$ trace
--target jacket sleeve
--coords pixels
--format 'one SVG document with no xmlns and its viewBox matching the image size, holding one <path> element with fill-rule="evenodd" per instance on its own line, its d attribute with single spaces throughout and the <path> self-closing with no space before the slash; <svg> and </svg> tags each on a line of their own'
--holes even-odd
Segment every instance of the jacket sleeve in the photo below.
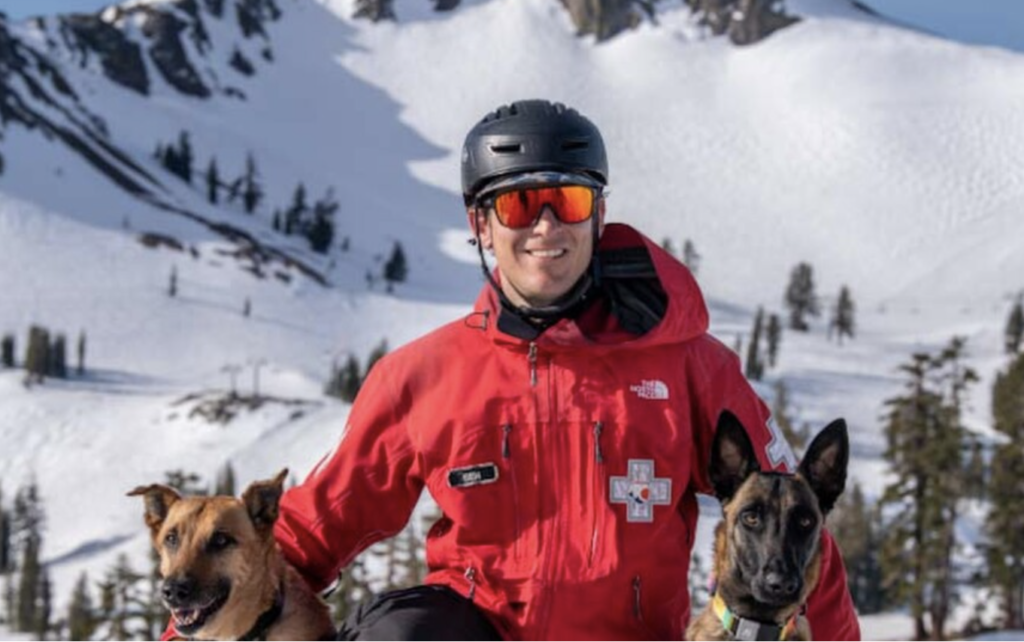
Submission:
<svg viewBox="0 0 1024 642">
<path fill-rule="evenodd" d="M 354 403 L 339 443 L 317 465 L 303 483 L 285 492 L 281 500 L 279 517 L 275 526 L 275 536 L 285 557 L 317 592 L 327 588 L 358 553 L 378 541 L 399 532 L 407 523 L 423 488 L 418 456 L 405 422 L 408 404 L 403 405 L 394 392 L 389 374 L 390 355 L 377 362 L 371 370 Z"/>
<path fill-rule="evenodd" d="M 741 372 L 738 358 L 725 345 L 717 344 L 727 352 L 723 363 L 706 380 L 700 406 L 693 419 L 695 448 L 693 465 L 695 491 L 713 495 L 708 470 L 711 447 L 719 416 L 723 410 L 729 410 L 737 417 L 745 428 L 757 453 L 762 469 L 791 472 L 796 469 L 797 461 L 789 444 L 773 420 L 767 407 L 750 385 Z M 828 530 L 822 529 L 822 566 L 818 584 L 808 598 L 807 615 L 814 639 L 841 640 L 860 640 L 860 629 L 853 603 L 848 589 L 846 572 L 839 549 Z"/>
</svg>

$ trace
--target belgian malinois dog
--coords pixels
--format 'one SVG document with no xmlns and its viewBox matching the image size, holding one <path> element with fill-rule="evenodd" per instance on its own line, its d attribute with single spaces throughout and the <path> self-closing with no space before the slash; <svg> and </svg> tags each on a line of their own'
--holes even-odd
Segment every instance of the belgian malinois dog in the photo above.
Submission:
<svg viewBox="0 0 1024 642">
<path fill-rule="evenodd" d="M 131 491 L 128 496 L 144 496 L 145 522 L 150 529 L 153 544 L 160 557 L 162 599 L 172 615 L 173 625 L 178 634 L 193 639 L 218 640 L 258 639 L 277 640 L 303 640 L 334 639 L 335 633 L 327 606 L 281 556 L 272 532 L 287 470 L 283 470 L 272 480 L 255 482 L 246 489 L 240 499 L 226 496 L 200 497 L 182 497 L 175 489 L 162 485 L 141 486 Z"/>
<path fill-rule="evenodd" d="M 814 438 L 795 474 L 762 472 L 749 437 L 735 416 L 726 411 L 720 417 L 712 447 L 709 473 L 715 492 L 723 506 L 723 519 L 716 528 L 713 570 L 714 588 L 711 604 L 687 627 L 688 640 L 811 640 L 811 632 L 802 612 L 805 601 L 818 582 L 821 563 L 820 540 L 824 519 L 844 490 L 849 456 L 847 428 L 842 418 L 831 423 Z"/>
</svg>

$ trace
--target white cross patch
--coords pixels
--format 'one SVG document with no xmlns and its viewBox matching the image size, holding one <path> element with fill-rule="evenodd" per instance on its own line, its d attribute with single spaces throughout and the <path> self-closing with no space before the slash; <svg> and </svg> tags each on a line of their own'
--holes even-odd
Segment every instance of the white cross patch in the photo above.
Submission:
<svg viewBox="0 0 1024 642">
<path fill-rule="evenodd" d="M 669 505 L 671 501 L 671 478 L 654 478 L 654 461 L 630 459 L 628 463 L 628 474 L 624 477 L 610 477 L 610 503 L 619 503 L 627 505 L 627 522 L 653 522 L 654 505 Z"/>
</svg>

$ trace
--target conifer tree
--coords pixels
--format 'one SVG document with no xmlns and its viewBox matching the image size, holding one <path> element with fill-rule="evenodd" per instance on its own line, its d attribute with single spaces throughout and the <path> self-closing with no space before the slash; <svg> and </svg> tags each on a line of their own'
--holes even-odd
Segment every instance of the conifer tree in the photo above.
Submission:
<svg viewBox="0 0 1024 642">
<path fill-rule="evenodd" d="M 1009 315 L 1005 331 L 1005 349 L 1007 354 L 1014 354 L 1020 351 L 1022 342 L 1024 338 L 1024 304 L 1023 297 L 1018 297 Z"/>
<path fill-rule="evenodd" d="M 206 173 L 207 197 L 209 203 L 216 205 L 219 200 L 219 196 L 220 178 L 215 158 L 211 157 Z"/>
<path fill-rule="evenodd" d="M 844 284 L 841 288 L 830 325 L 830 333 L 834 332 L 838 343 L 842 345 L 844 336 L 852 339 L 855 333 L 854 304 L 848 287 Z"/>
<path fill-rule="evenodd" d="M 662 239 L 661 246 L 667 253 L 674 257 L 678 256 L 673 242 L 672 242 L 671 238 L 666 236 Z"/>
<path fill-rule="evenodd" d="M 304 227 L 306 213 L 309 209 L 306 200 L 306 193 L 304 184 L 300 182 L 297 186 L 293 194 L 292 203 L 286 211 L 284 221 L 284 230 L 285 235 L 290 235 L 301 232 Z"/>
<path fill-rule="evenodd" d="M 24 632 L 36 632 L 39 612 L 39 600 L 41 591 L 42 571 L 40 564 L 40 548 L 41 540 L 34 536 L 26 539 L 22 545 L 22 556 L 19 568 L 19 576 L 17 596 L 17 610 L 15 622 L 17 630 Z"/>
<path fill-rule="evenodd" d="M 384 271 L 383 276 L 389 285 L 401 282 L 405 282 L 408 274 L 408 267 L 406 257 L 404 251 L 400 242 L 396 241 L 393 247 L 391 255 L 384 267 Z"/>
<path fill-rule="evenodd" d="M 13 335 L 7 334 L 0 341 L 0 367 L 13 368 L 15 367 L 15 338 Z"/>
<path fill-rule="evenodd" d="M 168 296 L 172 298 L 176 297 L 177 292 L 178 288 L 177 285 L 178 281 L 178 277 L 177 273 L 176 266 L 172 266 L 169 278 L 168 291 Z"/>
<path fill-rule="evenodd" d="M 689 239 L 685 239 L 682 252 L 683 252 L 682 261 L 694 276 L 698 275 L 701 258 L 701 256 L 696 249 L 694 243 Z"/>
<path fill-rule="evenodd" d="M 26 380 L 39 383 L 43 381 L 47 373 L 50 359 L 49 354 L 50 347 L 49 338 L 49 333 L 44 327 L 34 325 L 30 327 L 28 344 L 25 359 Z"/>
<path fill-rule="evenodd" d="M 763 308 L 759 307 L 756 314 L 750 342 L 748 344 L 745 365 L 745 375 L 748 379 L 759 381 L 763 378 L 764 370 L 764 365 L 761 354 L 761 338 L 763 333 L 764 317 L 764 312 Z"/>
<path fill-rule="evenodd" d="M 1024 628 L 1024 539 L 1020 535 L 1024 530 L 1024 450 L 1020 447 L 1024 440 L 1024 354 L 1020 354 L 1005 371 L 998 374 L 992 390 L 992 412 L 996 430 L 1007 438 L 1007 443 L 996 447 L 992 457 L 990 482 L 987 487 L 987 495 L 991 504 L 985 528 L 989 543 L 986 554 L 988 564 L 986 582 L 997 594 L 1003 617 L 1003 626 L 1007 628 Z"/>
<path fill-rule="evenodd" d="M 242 183 L 242 190 L 243 206 L 246 213 L 253 214 L 263 196 L 262 189 L 257 179 L 258 174 L 254 157 L 249 153 L 246 159 L 246 169 Z"/>
<path fill-rule="evenodd" d="M 87 574 L 83 572 L 79 577 L 74 587 L 68 609 L 67 622 L 70 640 L 90 640 L 96 629 L 96 624 L 93 599 L 89 587 Z"/>
<path fill-rule="evenodd" d="M 781 339 L 782 333 L 782 327 L 779 315 L 775 313 L 769 315 L 766 333 L 766 346 L 768 366 L 772 369 L 776 367 Z"/>
<path fill-rule="evenodd" d="M 36 612 L 36 617 L 33 630 L 38 640 L 46 640 L 52 627 L 53 591 L 52 583 L 45 565 L 40 570 L 39 592 L 38 601 Z"/>
<path fill-rule="evenodd" d="M 859 614 L 877 613 L 886 606 L 879 555 L 880 536 L 877 520 L 877 514 L 868 503 L 858 482 L 840 497 L 833 513 L 829 514 L 828 522 L 829 528 L 841 551 L 847 573 L 848 588 Z"/>
<path fill-rule="evenodd" d="M 351 403 L 355 400 L 361 387 L 363 379 L 357 357 L 351 353 L 347 359 L 341 375 L 340 397 L 345 401 Z"/>
<path fill-rule="evenodd" d="M 58 333 L 54 339 L 49 351 L 49 357 L 48 374 L 53 377 L 63 379 L 67 378 L 66 339 L 64 334 Z"/>
<path fill-rule="evenodd" d="M 815 290 L 812 267 L 807 263 L 800 262 L 792 271 L 790 282 L 786 290 L 784 302 L 790 314 L 789 327 L 794 330 L 805 332 L 809 330 L 807 316 L 816 317 L 820 315 L 820 304 Z"/>
<path fill-rule="evenodd" d="M 944 639 L 946 622 L 954 602 L 952 558 L 959 501 L 963 495 L 965 430 L 961 422 L 963 393 L 977 376 L 962 364 L 964 341 L 955 337 L 938 356 L 918 352 L 900 369 L 907 377 L 904 394 L 888 400 L 885 459 L 890 463 L 895 480 L 885 488 L 881 503 L 892 508 L 883 545 L 883 567 L 886 573 L 886 583 L 897 603 L 909 603 L 917 640 L 929 635 Z"/>
<path fill-rule="evenodd" d="M 79 333 L 77 345 L 77 373 L 79 376 L 83 376 L 85 371 L 86 337 L 84 330 Z"/>
<path fill-rule="evenodd" d="M 312 218 L 307 227 L 306 234 L 312 250 L 322 254 L 327 252 L 333 240 L 335 232 L 334 215 L 340 206 L 335 199 L 332 189 L 329 189 L 323 198 L 317 201 L 314 205 L 312 213 Z"/>
<path fill-rule="evenodd" d="M 186 183 L 192 184 L 192 174 L 193 154 L 188 132 L 182 131 L 179 135 L 177 158 L 177 167 L 179 175 Z"/>
<path fill-rule="evenodd" d="M 378 361 L 388 353 L 388 344 L 386 339 L 383 339 L 371 352 L 368 356 L 363 380 L 368 375 L 375 364 Z"/>
</svg>

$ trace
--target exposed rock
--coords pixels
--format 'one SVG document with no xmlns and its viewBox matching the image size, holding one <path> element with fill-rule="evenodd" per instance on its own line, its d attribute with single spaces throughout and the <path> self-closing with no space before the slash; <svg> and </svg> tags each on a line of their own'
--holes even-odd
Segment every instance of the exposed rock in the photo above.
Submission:
<svg viewBox="0 0 1024 642">
<path fill-rule="evenodd" d="M 715 36 L 727 34 L 735 45 L 746 45 L 756 43 L 774 32 L 797 22 L 800 18 L 785 14 L 783 3 L 778 0 L 684 0 L 693 12 L 699 16 L 701 22 Z"/>
<path fill-rule="evenodd" d="M 149 80 L 139 45 L 128 38 L 121 30 L 94 14 L 73 14 L 59 16 L 60 30 L 70 48 L 80 54 L 82 65 L 86 64 L 90 51 L 99 57 L 105 75 L 116 83 L 144 95 L 148 95 L 149 87 Z"/>
<path fill-rule="evenodd" d="M 183 93 L 205 99 L 212 94 L 202 81 L 198 73 L 192 65 L 181 42 L 181 33 L 187 25 L 175 15 L 159 11 L 148 11 L 142 26 L 142 33 L 153 42 L 149 48 L 150 57 L 167 82 Z"/>
</svg>

